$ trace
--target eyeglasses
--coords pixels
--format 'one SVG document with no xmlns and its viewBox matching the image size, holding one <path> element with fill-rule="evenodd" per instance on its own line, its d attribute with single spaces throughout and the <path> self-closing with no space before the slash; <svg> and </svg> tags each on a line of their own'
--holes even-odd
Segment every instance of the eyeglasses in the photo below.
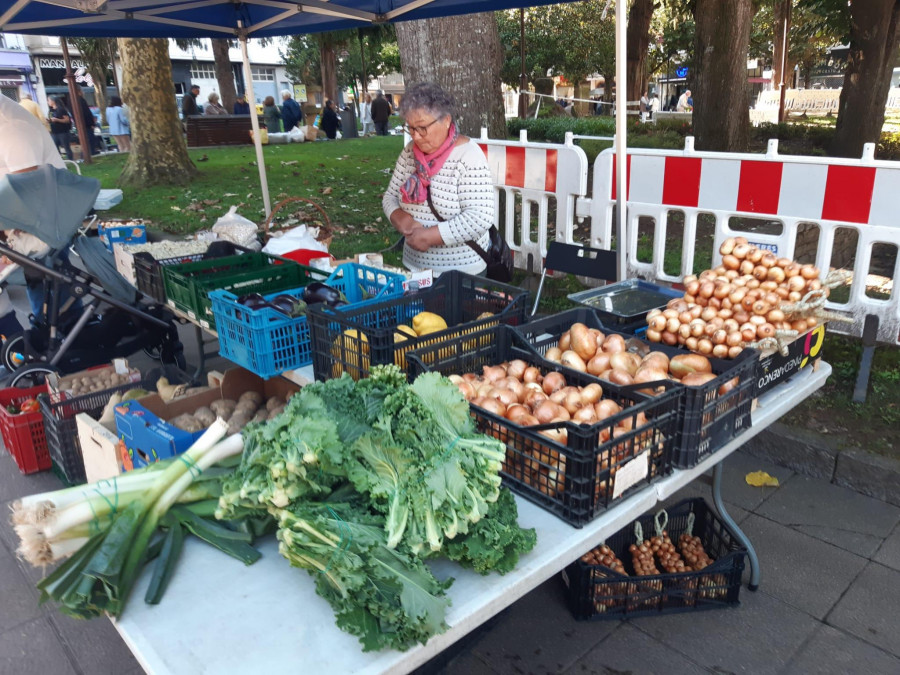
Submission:
<svg viewBox="0 0 900 675">
<path fill-rule="evenodd" d="M 436 118 L 426 125 L 422 126 L 411 126 L 407 124 L 403 127 L 405 132 L 411 136 L 415 134 L 422 136 L 426 135 L 430 127 L 440 120 L 440 118 Z"/>
</svg>

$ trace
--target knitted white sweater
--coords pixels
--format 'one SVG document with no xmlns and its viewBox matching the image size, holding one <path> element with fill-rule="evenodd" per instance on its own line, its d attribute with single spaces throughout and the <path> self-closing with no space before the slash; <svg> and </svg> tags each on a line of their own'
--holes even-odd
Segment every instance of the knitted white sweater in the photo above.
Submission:
<svg viewBox="0 0 900 675">
<path fill-rule="evenodd" d="M 490 245 L 488 231 L 494 221 L 495 198 L 491 175 L 483 152 L 473 140 L 469 142 L 453 148 L 440 171 L 431 178 L 430 190 L 434 207 L 445 221 L 438 223 L 427 202 L 420 204 L 407 204 L 400 201 L 400 188 L 414 171 L 414 156 L 411 143 L 404 148 L 397 161 L 391 180 L 383 198 L 383 210 L 388 218 L 398 208 L 402 209 L 426 227 L 438 226 L 444 246 L 433 247 L 423 253 L 404 246 L 403 263 L 410 270 L 432 269 L 437 273 L 454 269 L 473 274 L 481 273 L 486 267 L 482 258 L 464 242 L 472 240 L 486 250 Z"/>
</svg>

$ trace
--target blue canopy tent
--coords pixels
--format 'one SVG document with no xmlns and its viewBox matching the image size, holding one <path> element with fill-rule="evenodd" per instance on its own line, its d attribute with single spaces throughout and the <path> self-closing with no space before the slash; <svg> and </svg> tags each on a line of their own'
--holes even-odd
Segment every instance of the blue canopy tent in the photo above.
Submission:
<svg viewBox="0 0 900 675">
<path fill-rule="evenodd" d="M 0 32 L 77 37 L 139 37 L 176 38 L 205 37 L 214 38 L 231 37 L 240 40 L 248 97 L 253 101 L 252 80 L 247 52 L 247 38 L 252 37 L 270 37 L 356 28 L 379 23 L 405 21 L 557 3 L 561 0 L 305 0 L 296 3 L 279 0 L 0 0 Z M 625 82 L 626 1 L 616 2 L 616 80 Z M 257 117 L 251 116 L 266 215 L 271 210 Z M 625 157 L 625 96 L 618 96 L 616 105 L 617 117 L 616 152 L 619 157 Z M 625 208 L 619 210 L 617 230 L 620 276 L 624 270 L 624 236 Z M 618 161 L 617 194 L 619 204 L 624 204 L 627 162 Z"/>
</svg>

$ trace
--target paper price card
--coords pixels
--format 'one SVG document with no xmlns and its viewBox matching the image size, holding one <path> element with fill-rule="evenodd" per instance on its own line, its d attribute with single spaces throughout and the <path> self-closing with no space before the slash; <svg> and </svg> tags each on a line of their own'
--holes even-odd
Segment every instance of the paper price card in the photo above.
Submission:
<svg viewBox="0 0 900 675">
<path fill-rule="evenodd" d="M 645 451 L 623 466 L 619 467 L 614 478 L 613 495 L 613 499 L 617 499 L 628 489 L 647 477 L 649 470 L 649 453 Z"/>
<path fill-rule="evenodd" d="M 404 291 L 415 290 L 420 290 L 432 287 L 434 277 L 433 272 L 431 269 L 413 273 L 408 280 L 403 283 Z"/>
</svg>

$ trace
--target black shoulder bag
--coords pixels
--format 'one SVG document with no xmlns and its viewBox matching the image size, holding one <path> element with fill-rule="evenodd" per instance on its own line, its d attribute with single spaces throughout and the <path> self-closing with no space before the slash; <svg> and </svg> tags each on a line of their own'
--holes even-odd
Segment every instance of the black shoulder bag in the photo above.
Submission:
<svg viewBox="0 0 900 675">
<path fill-rule="evenodd" d="M 487 278 L 508 284 L 512 279 L 513 265 L 513 253 L 509 246 L 496 227 L 492 225 L 488 231 L 490 242 L 490 248 L 486 251 L 473 241 L 464 242 L 483 259 L 487 265 L 486 274 Z M 438 214 L 433 204 L 430 189 L 427 192 L 427 202 L 434 215 L 439 222 L 446 220 Z"/>
</svg>

